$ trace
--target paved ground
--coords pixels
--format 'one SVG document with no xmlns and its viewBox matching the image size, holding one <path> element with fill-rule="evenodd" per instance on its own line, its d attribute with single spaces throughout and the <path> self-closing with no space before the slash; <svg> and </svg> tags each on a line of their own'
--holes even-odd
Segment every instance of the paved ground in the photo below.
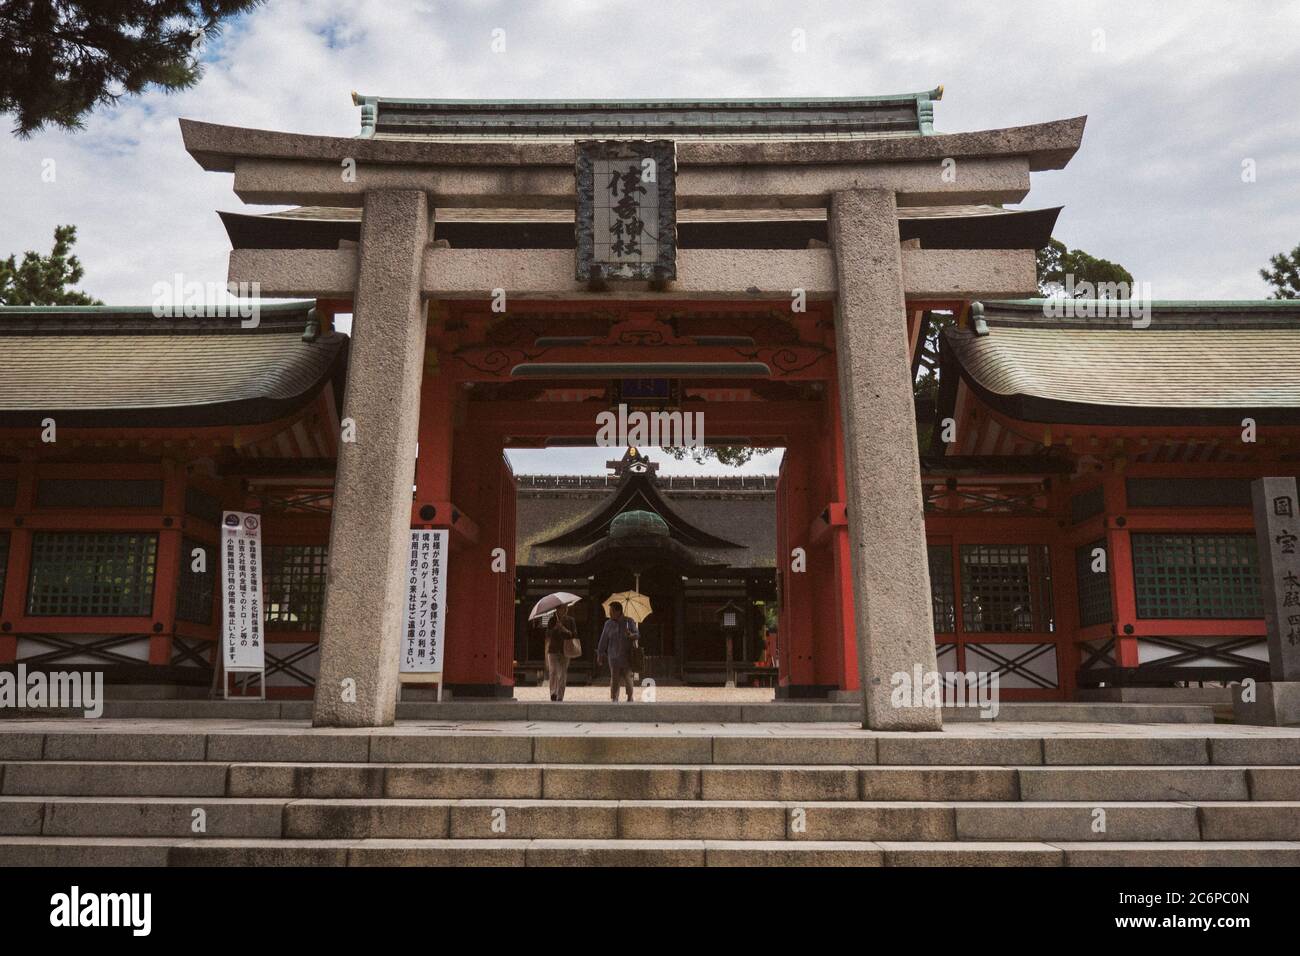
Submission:
<svg viewBox="0 0 1300 956">
<path fill-rule="evenodd" d="M 673 686 L 654 686 L 653 691 L 655 700 L 661 702 L 688 702 L 733 703 L 770 702 L 775 700 L 775 692 L 773 688 Z M 607 682 L 603 684 L 567 687 L 565 695 L 565 701 L 594 702 L 610 701 L 610 690 Z M 514 696 L 517 701 L 549 701 L 549 692 L 546 686 L 530 687 L 515 687 Z M 637 687 L 634 696 L 637 701 L 645 699 L 647 688 Z"/>
<path fill-rule="evenodd" d="M 37 719 L 15 718 L 0 721 L 0 734 L 44 734 L 125 733 L 173 734 L 235 733 L 305 735 L 446 735 L 469 734 L 496 735 L 688 736 L 889 737 L 1005 738 L 1080 737 L 1164 738 L 1300 738 L 1300 727 L 1284 728 L 1223 724 L 1135 724 L 1131 723 L 966 721 L 947 724 L 942 731 L 921 733 L 870 731 L 848 722 L 639 723 L 630 714 L 627 722 L 541 721 L 406 720 L 387 728 L 312 728 L 307 720 L 165 718 Z"/>
</svg>

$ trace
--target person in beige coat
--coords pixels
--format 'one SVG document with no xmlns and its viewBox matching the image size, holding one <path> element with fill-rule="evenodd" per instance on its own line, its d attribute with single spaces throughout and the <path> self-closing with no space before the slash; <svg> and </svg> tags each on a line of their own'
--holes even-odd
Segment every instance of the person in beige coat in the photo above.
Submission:
<svg viewBox="0 0 1300 956">
<path fill-rule="evenodd" d="M 548 667 L 548 682 L 551 701 L 562 701 L 567 684 L 567 673 L 569 665 L 569 658 L 565 652 L 565 641 L 577 638 L 576 624 L 570 615 L 568 606 L 561 605 L 556 610 L 546 630 L 546 656 Z"/>
</svg>

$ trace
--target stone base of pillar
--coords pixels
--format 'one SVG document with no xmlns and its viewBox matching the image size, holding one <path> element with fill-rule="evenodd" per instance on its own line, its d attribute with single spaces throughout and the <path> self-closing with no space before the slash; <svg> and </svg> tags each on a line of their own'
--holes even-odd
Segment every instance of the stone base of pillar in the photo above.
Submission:
<svg viewBox="0 0 1300 956">
<path fill-rule="evenodd" d="M 839 689 L 832 685 L 808 684 L 796 684 L 776 687 L 775 700 L 828 700 Z M 855 700 L 860 700 L 860 694 L 856 694 Z"/>
<path fill-rule="evenodd" d="M 1300 726 L 1300 681 L 1260 682 L 1255 685 L 1255 700 L 1251 702 L 1242 702 L 1242 687 L 1233 687 L 1233 712 L 1235 723 L 1264 726 Z"/>
<path fill-rule="evenodd" d="M 514 687 L 494 684 L 450 684 L 447 688 L 457 700 L 476 699 L 514 699 Z"/>
</svg>

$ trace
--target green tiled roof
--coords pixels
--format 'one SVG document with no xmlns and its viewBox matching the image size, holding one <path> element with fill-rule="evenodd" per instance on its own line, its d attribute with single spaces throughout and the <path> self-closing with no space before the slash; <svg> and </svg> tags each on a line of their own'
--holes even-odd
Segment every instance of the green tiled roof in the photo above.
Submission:
<svg viewBox="0 0 1300 956">
<path fill-rule="evenodd" d="M 362 137 L 434 139 L 564 139 L 604 137 L 691 139 L 824 139 L 933 134 L 933 103 L 942 97 L 942 86 L 925 92 L 866 97 L 767 99 L 562 100 L 497 100 L 401 99 L 353 94 L 354 103 L 362 108 Z"/>
</svg>

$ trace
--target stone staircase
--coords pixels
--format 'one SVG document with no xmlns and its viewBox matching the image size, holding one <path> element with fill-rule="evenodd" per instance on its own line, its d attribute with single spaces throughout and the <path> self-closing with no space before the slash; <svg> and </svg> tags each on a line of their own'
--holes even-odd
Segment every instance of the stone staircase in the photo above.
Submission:
<svg viewBox="0 0 1300 956">
<path fill-rule="evenodd" d="M 1212 726 L 1007 732 L 980 727 L 934 734 L 879 734 L 810 725 L 715 728 L 594 727 L 405 725 L 382 731 L 326 731 L 259 721 L 197 729 L 121 721 L 87 730 L 85 722 L 6 722 L 0 733 L 0 865 L 944 865 L 1300 865 L 1300 733 Z"/>
</svg>

